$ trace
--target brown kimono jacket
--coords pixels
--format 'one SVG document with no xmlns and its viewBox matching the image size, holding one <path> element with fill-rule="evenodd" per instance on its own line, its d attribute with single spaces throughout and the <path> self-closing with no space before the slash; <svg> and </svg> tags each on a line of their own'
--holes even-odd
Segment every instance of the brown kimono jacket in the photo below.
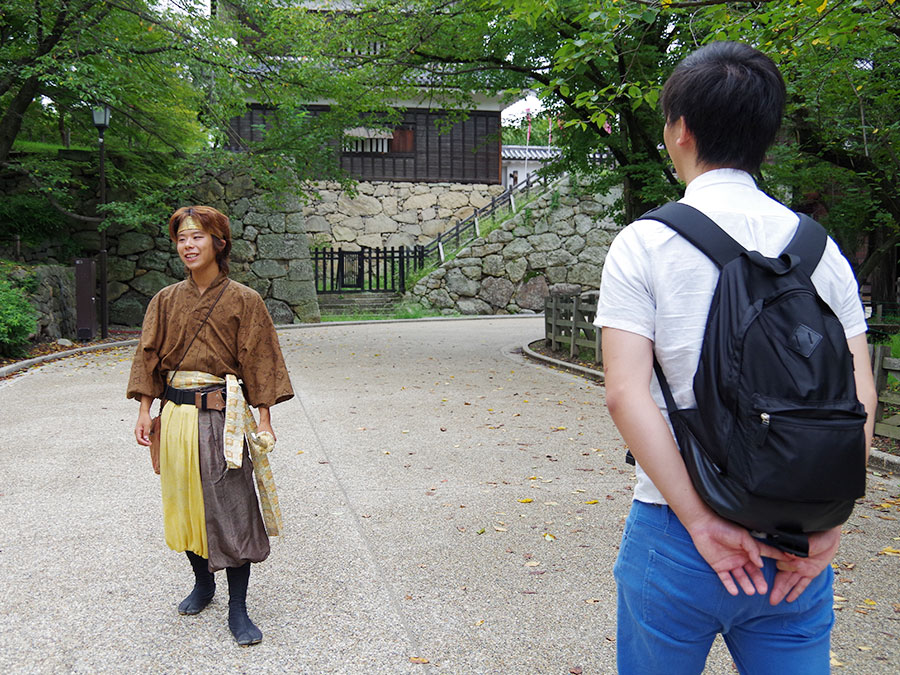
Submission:
<svg viewBox="0 0 900 675">
<path fill-rule="evenodd" d="M 193 280 L 189 279 L 164 288 L 152 298 L 145 315 L 141 337 L 134 356 L 127 392 L 127 397 L 140 400 L 143 395 L 160 398 L 165 388 L 164 373 L 173 370 L 206 372 L 219 377 L 231 373 L 243 380 L 246 400 L 252 407 L 269 406 L 293 398 L 293 392 L 272 320 L 258 292 L 232 280 L 228 284 L 202 329 L 196 333 L 228 278 L 221 273 L 201 296 Z M 241 469 L 227 470 L 223 454 L 224 411 L 199 411 L 200 466 L 209 553 L 210 571 L 264 560 L 269 552 L 269 545 L 257 500 L 250 461 L 246 446 Z M 197 334 L 186 355 L 185 349 Z"/>
</svg>

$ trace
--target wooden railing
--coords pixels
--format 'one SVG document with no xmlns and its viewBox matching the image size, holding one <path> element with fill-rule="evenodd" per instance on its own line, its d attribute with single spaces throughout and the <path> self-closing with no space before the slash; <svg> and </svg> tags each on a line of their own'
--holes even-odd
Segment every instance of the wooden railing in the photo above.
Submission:
<svg viewBox="0 0 900 675">
<path fill-rule="evenodd" d="M 545 338 L 548 346 L 554 351 L 561 351 L 567 349 L 570 357 L 579 357 L 581 348 L 589 350 L 591 354 L 590 358 L 596 366 L 601 363 L 601 331 L 594 326 L 593 322 L 597 308 L 597 294 L 589 292 L 581 295 L 566 296 L 552 295 L 545 299 Z"/>
<path fill-rule="evenodd" d="M 875 434 L 900 440 L 900 393 L 890 381 L 892 375 L 895 381 L 900 380 L 900 359 L 891 357 L 891 345 L 875 345 L 872 349 L 872 356 L 876 390 L 878 394 L 878 402 L 875 415 Z"/>
</svg>

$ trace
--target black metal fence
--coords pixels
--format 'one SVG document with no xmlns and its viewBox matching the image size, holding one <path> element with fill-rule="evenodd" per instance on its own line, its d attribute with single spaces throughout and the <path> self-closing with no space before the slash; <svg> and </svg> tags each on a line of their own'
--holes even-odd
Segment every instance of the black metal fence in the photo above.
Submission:
<svg viewBox="0 0 900 675">
<path fill-rule="evenodd" d="M 403 293 L 406 289 L 407 279 L 410 273 L 420 269 L 424 266 L 425 255 L 423 246 L 419 245 L 412 248 L 376 248 L 362 247 L 358 252 L 332 248 L 312 249 L 311 254 L 317 293 L 349 293 L 366 291 Z"/>
</svg>

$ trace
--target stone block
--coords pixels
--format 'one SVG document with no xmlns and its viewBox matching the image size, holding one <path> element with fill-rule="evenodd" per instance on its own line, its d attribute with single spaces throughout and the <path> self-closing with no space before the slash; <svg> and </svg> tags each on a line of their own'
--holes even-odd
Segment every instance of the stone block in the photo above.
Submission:
<svg viewBox="0 0 900 675">
<path fill-rule="evenodd" d="M 381 248 L 384 244 L 383 236 L 380 234 L 365 234 L 357 236 L 356 242 L 360 247 Z"/>
<path fill-rule="evenodd" d="M 385 245 L 389 248 L 397 248 L 401 246 L 408 248 L 414 247 L 416 243 L 416 239 L 412 234 L 406 233 L 394 233 L 389 236 Z"/>
<path fill-rule="evenodd" d="M 504 258 L 508 260 L 522 257 L 533 251 L 533 247 L 528 240 L 521 238 L 515 238 L 504 247 L 502 254 Z"/>
<path fill-rule="evenodd" d="M 513 235 L 507 231 L 500 228 L 489 233 L 486 238 L 487 242 L 492 243 L 499 243 L 504 244 L 513 240 Z"/>
<path fill-rule="evenodd" d="M 533 252 L 527 255 L 527 260 L 530 268 L 534 270 L 542 270 L 548 266 L 548 253 L 540 251 L 542 252 Z"/>
<path fill-rule="evenodd" d="M 506 271 L 504 264 L 503 256 L 494 254 L 483 257 L 482 270 L 485 275 L 497 277 L 503 276 Z"/>
<path fill-rule="evenodd" d="M 314 296 L 301 303 L 290 305 L 296 317 L 295 323 L 317 323 L 321 321 L 321 317 L 317 298 Z"/>
<path fill-rule="evenodd" d="M 265 304 L 273 321 L 277 325 L 282 325 L 293 324 L 294 320 L 294 312 L 288 304 L 282 301 L 271 298 L 265 301 Z"/>
<path fill-rule="evenodd" d="M 449 225 L 446 221 L 437 219 L 422 222 L 421 230 L 423 235 L 433 238 L 449 229 Z"/>
<path fill-rule="evenodd" d="M 358 232 L 357 230 L 340 225 L 334 225 L 332 228 L 332 236 L 336 242 L 352 242 L 356 240 Z"/>
<path fill-rule="evenodd" d="M 470 279 L 476 280 L 480 280 L 482 276 L 482 267 L 479 265 L 470 265 L 466 266 L 461 266 L 460 268 L 463 274 Z"/>
<path fill-rule="evenodd" d="M 457 306 L 461 314 L 466 315 L 489 315 L 493 313 L 493 309 L 489 304 L 482 300 L 475 298 L 473 299 L 461 299 L 457 302 Z"/>
<path fill-rule="evenodd" d="M 602 265 L 608 252 L 608 248 L 604 246 L 586 246 L 581 252 L 578 257 L 579 261 Z"/>
<path fill-rule="evenodd" d="M 243 238 L 249 241 L 255 241 L 259 233 L 255 227 L 251 226 L 245 226 L 243 234 Z"/>
<path fill-rule="evenodd" d="M 112 256 L 108 258 L 107 267 L 107 272 L 108 280 L 113 281 L 127 282 L 133 278 L 136 267 L 136 262 L 122 258 Z M 179 260 L 178 264 L 181 265 Z"/>
<path fill-rule="evenodd" d="M 483 280 L 478 297 L 490 304 L 495 309 L 504 308 L 508 303 L 514 291 L 514 284 L 507 279 L 494 277 L 488 277 Z"/>
<path fill-rule="evenodd" d="M 458 221 L 464 220 L 473 214 L 475 210 L 473 206 L 465 206 L 453 212 L 452 218 Z"/>
<path fill-rule="evenodd" d="M 254 261 L 250 266 L 253 273 L 258 277 L 270 279 L 286 276 L 287 272 L 287 267 L 284 263 L 269 259 Z"/>
<path fill-rule="evenodd" d="M 331 225 L 326 218 L 320 215 L 311 215 L 306 218 L 305 230 L 309 233 L 329 233 L 331 230 Z"/>
<path fill-rule="evenodd" d="M 144 269 L 153 270 L 164 272 L 167 268 L 171 255 L 165 252 L 156 250 L 151 250 L 141 255 L 138 260 L 138 265 Z M 106 268 L 109 269 L 109 263 Z"/>
<path fill-rule="evenodd" d="M 295 259 L 288 262 L 288 279 L 292 281 L 296 281 L 313 282 L 314 278 L 314 273 L 311 259 L 308 258 L 304 259 Z"/>
<path fill-rule="evenodd" d="M 440 288 L 430 292 L 425 297 L 432 306 L 441 309 L 451 309 L 455 307 L 455 303 L 446 289 Z"/>
<path fill-rule="evenodd" d="M 250 201 L 245 197 L 241 197 L 231 205 L 231 217 L 242 219 L 248 211 L 250 207 Z"/>
<path fill-rule="evenodd" d="M 590 263 L 580 262 L 570 266 L 567 282 L 569 283 L 578 284 L 592 288 L 599 288 L 603 266 Z"/>
<path fill-rule="evenodd" d="M 419 220 L 418 215 L 416 211 L 404 211 L 396 213 L 392 216 L 395 221 L 402 224 L 418 224 Z"/>
<path fill-rule="evenodd" d="M 448 191 L 450 192 L 445 192 L 438 196 L 437 203 L 440 207 L 452 210 L 457 210 L 471 205 L 470 204 L 468 195 L 462 192 Z"/>
<path fill-rule="evenodd" d="M 437 202 L 437 197 L 429 190 L 426 187 L 424 192 L 415 194 L 407 199 L 403 204 L 402 210 L 406 211 L 413 210 L 424 209 L 435 206 Z"/>
<path fill-rule="evenodd" d="M 113 302 L 129 290 L 129 286 L 128 285 L 118 281 L 113 281 L 107 284 L 107 298 L 108 302 Z"/>
<path fill-rule="evenodd" d="M 383 213 L 388 216 L 396 216 L 399 211 L 398 201 L 396 197 L 385 197 L 381 199 Z"/>
<path fill-rule="evenodd" d="M 235 201 L 253 194 L 254 190 L 254 184 L 252 178 L 247 174 L 240 174 L 235 176 L 231 181 L 224 185 L 225 191 L 224 198 L 230 202 Z"/>
<path fill-rule="evenodd" d="M 151 270 L 142 275 L 135 278 L 130 282 L 130 286 L 139 293 L 147 297 L 151 297 L 164 287 L 176 281 L 159 271 Z"/>
<path fill-rule="evenodd" d="M 523 279 L 528 269 L 527 261 L 523 258 L 516 258 L 507 262 L 505 266 L 508 278 L 513 282 L 516 283 Z"/>
<path fill-rule="evenodd" d="M 576 234 L 573 234 L 565 240 L 563 247 L 565 250 L 574 255 L 578 255 L 584 248 L 585 244 L 585 240 L 580 236 Z"/>
<path fill-rule="evenodd" d="M 266 224 L 269 230 L 273 233 L 280 234 L 286 232 L 286 223 L 284 214 L 277 213 L 268 215 L 266 219 Z"/>
<path fill-rule="evenodd" d="M 549 294 L 549 288 L 546 280 L 544 276 L 537 276 L 523 283 L 515 293 L 514 301 L 521 309 L 528 309 L 536 311 L 543 310 L 544 304 L 544 300 Z"/>
<path fill-rule="evenodd" d="M 283 301 L 292 306 L 306 303 L 311 299 L 315 302 L 316 296 L 314 284 L 310 281 L 293 281 L 285 279 L 276 279 L 272 281 L 271 296 L 272 298 Z"/>
<path fill-rule="evenodd" d="M 210 204 L 219 200 L 225 195 L 225 189 L 219 181 L 212 178 L 197 186 L 194 190 L 193 195 L 197 203 L 202 204 Z"/>
<path fill-rule="evenodd" d="M 135 298 L 131 297 L 125 297 L 112 302 L 109 307 L 109 321 L 111 324 L 131 327 L 142 326 L 145 309 L 143 304 Z"/>
<path fill-rule="evenodd" d="M 352 199 L 346 195 L 342 195 L 338 200 L 337 205 L 337 209 L 339 212 L 349 216 L 373 216 L 382 212 L 381 202 L 377 199 L 371 196 L 364 194 L 359 194 Z"/>
<path fill-rule="evenodd" d="M 476 295 L 480 289 L 480 283 L 465 276 L 459 268 L 455 268 L 448 271 L 445 281 L 446 290 L 450 293 L 462 296 L 472 297 Z"/>
<path fill-rule="evenodd" d="M 122 256 L 139 253 L 153 249 L 155 246 L 154 238 L 149 235 L 137 232 L 126 232 L 118 238 L 117 255 Z M 99 243 L 99 234 L 98 236 L 98 245 Z"/>
<path fill-rule="evenodd" d="M 562 283 L 557 283 L 550 286 L 550 295 L 567 296 L 577 295 L 581 293 L 581 286 L 576 284 Z"/>
<path fill-rule="evenodd" d="M 380 198 L 389 197 L 393 192 L 391 184 L 382 182 L 376 186 L 374 191 L 373 196 Z"/>
<path fill-rule="evenodd" d="M 548 283 L 551 284 L 551 291 L 552 293 L 553 284 L 562 284 L 567 280 L 568 268 L 560 266 L 561 267 L 548 267 L 545 272 Z"/>
<path fill-rule="evenodd" d="M 282 235 L 260 234 L 256 240 L 257 254 L 257 259 L 274 259 L 278 260 L 305 259 L 309 257 L 309 242 L 305 234 L 286 234 Z"/>
<path fill-rule="evenodd" d="M 536 251 L 552 251 L 557 249 L 560 247 L 561 243 L 560 237 L 553 233 L 533 235 L 528 237 L 528 241 Z"/>
<path fill-rule="evenodd" d="M 575 262 L 576 258 L 569 252 L 563 249 L 557 249 L 547 253 L 547 267 L 558 266 L 565 267 Z"/>
<path fill-rule="evenodd" d="M 366 234 L 378 233 L 378 234 L 398 232 L 398 223 L 394 220 L 386 215 L 382 214 L 364 219 L 364 230 Z"/>
<path fill-rule="evenodd" d="M 251 262 L 255 259 L 256 251 L 256 246 L 251 242 L 241 239 L 232 242 L 232 249 L 230 255 L 230 260 L 237 262 Z"/>
</svg>

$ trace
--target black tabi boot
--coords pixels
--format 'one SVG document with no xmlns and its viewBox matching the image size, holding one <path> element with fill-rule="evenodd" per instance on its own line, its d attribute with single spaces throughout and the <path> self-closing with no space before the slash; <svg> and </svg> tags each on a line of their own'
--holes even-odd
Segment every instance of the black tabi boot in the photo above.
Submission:
<svg viewBox="0 0 900 675">
<path fill-rule="evenodd" d="M 247 562 L 242 567 L 230 567 L 226 569 L 229 586 L 229 608 L 228 625 L 237 643 L 242 646 L 252 645 L 258 643 L 262 640 L 262 633 L 249 617 L 246 608 L 246 597 L 249 580 L 251 563 Z"/>
<path fill-rule="evenodd" d="M 195 615 L 201 612 L 213 599 L 216 587 L 214 574 L 208 570 L 208 560 L 190 551 L 185 551 L 195 574 L 195 585 L 192 591 L 178 606 L 178 612 L 183 615 Z"/>
</svg>

